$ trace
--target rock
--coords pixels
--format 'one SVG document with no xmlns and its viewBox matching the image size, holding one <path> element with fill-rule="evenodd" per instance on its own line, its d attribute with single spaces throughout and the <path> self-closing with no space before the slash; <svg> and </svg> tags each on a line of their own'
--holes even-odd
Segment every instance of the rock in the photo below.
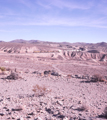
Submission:
<svg viewBox="0 0 107 120">
<path fill-rule="evenodd" d="M 68 120 L 70 119 L 66 117 L 62 120 Z"/>
<path fill-rule="evenodd" d="M 34 74 L 41 74 L 37 71 L 33 71 L 35 72 L 31 72 Z"/>
<path fill-rule="evenodd" d="M 18 119 L 23 120 L 25 119 L 22 117 Z"/>
<path fill-rule="evenodd" d="M 32 112 L 30 113 L 27 114 L 29 115 L 36 115 Z"/>
<path fill-rule="evenodd" d="M 82 101 L 79 101 L 78 104 L 82 104 Z"/>
<path fill-rule="evenodd" d="M 106 81 L 107 80 L 107 76 L 105 76 Z"/>
<path fill-rule="evenodd" d="M 89 108 L 85 105 L 81 105 L 83 106 L 77 108 L 76 110 L 83 112 L 84 111 L 88 111 Z"/>
<path fill-rule="evenodd" d="M 49 69 L 48 71 L 44 71 L 44 75 L 46 75 L 51 74 L 51 71 Z"/>
<path fill-rule="evenodd" d="M 20 106 L 16 106 L 16 108 L 12 108 L 12 111 L 22 111 L 24 109 Z"/>
<path fill-rule="evenodd" d="M 16 119 L 18 120 L 24 120 L 24 118 L 22 117 L 20 118 Z"/>
<path fill-rule="evenodd" d="M 0 102 L 4 101 L 2 100 L 4 99 L 0 99 Z"/>
<path fill-rule="evenodd" d="M 83 79 L 89 79 L 89 76 L 87 76 L 83 75 L 82 78 Z"/>
<path fill-rule="evenodd" d="M 53 114 L 53 111 L 49 108 L 45 108 L 45 109 L 49 114 Z"/>
<path fill-rule="evenodd" d="M 40 117 L 38 117 L 33 120 L 44 120 Z"/>
<path fill-rule="evenodd" d="M 75 75 L 75 78 L 82 79 L 82 76 L 80 75 Z"/>
<path fill-rule="evenodd" d="M 61 75 L 53 70 L 51 71 L 51 75 L 56 76 L 61 76 Z"/>
<path fill-rule="evenodd" d="M 61 101 L 57 101 L 58 104 L 62 106 L 63 104 L 63 102 Z"/>
<path fill-rule="evenodd" d="M 58 116 L 56 117 L 64 119 L 65 118 L 65 114 L 64 116 L 63 114 L 59 112 Z"/>
<path fill-rule="evenodd" d="M 0 113 L 0 116 L 4 116 L 4 114 L 2 113 Z"/>
<path fill-rule="evenodd" d="M 6 75 L 10 74 L 10 71 L 3 71 L 2 74 Z"/>
<path fill-rule="evenodd" d="M 25 117 L 28 118 L 32 118 L 29 116 Z"/>
<path fill-rule="evenodd" d="M 58 74 L 60 73 L 58 73 L 53 70 L 47 70 L 49 71 L 44 71 L 44 75 L 49 75 L 58 76 L 62 76 Z"/>
<path fill-rule="evenodd" d="M 75 75 L 71 75 L 72 78 L 75 78 Z"/>
</svg>

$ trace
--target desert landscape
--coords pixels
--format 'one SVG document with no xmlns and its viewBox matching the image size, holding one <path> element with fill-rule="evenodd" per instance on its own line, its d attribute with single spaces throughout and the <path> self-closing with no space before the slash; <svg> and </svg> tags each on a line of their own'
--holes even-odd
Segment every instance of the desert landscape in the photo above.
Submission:
<svg viewBox="0 0 107 120">
<path fill-rule="evenodd" d="M 20 39 L 15 40 L 8 42 L 0 41 L 0 120 L 102 120 L 107 119 L 107 43 L 103 42 L 99 43 L 82 43 L 52 42 L 45 42 L 37 40 L 32 40 L 28 41 Z"/>
</svg>

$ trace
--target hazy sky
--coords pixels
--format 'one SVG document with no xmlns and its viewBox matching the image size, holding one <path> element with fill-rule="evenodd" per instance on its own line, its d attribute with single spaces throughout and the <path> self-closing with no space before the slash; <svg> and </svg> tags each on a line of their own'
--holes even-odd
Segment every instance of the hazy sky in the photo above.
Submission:
<svg viewBox="0 0 107 120">
<path fill-rule="evenodd" d="M 31 39 L 47 41 L 60 42 L 66 41 L 67 42 L 88 42 L 86 43 L 95 42 L 103 42 L 101 41 L 107 42 L 107 0 L 0 0 L 0 40 L 11 41 L 9 40 L 20 39 L 31 40 Z"/>
</svg>

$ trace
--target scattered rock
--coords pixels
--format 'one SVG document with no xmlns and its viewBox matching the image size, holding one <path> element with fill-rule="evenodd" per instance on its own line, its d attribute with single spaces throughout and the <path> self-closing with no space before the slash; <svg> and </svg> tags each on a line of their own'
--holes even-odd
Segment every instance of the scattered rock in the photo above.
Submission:
<svg viewBox="0 0 107 120">
<path fill-rule="evenodd" d="M 38 117 L 33 120 L 44 120 L 40 117 Z"/>
<path fill-rule="evenodd" d="M 61 101 L 57 101 L 58 104 L 62 106 L 63 104 L 63 102 Z"/>
<path fill-rule="evenodd" d="M 45 109 L 49 114 L 53 114 L 53 111 L 51 109 L 46 107 Z"/>
<path fill-rule="evenodd" d="M 51 75 L 56 76 L 61 76 L 59 73 L 53 70 L 51 71 Z"/>
<path fill-rule="evenodd" d="M 4 114 L 2 113 L 0 113 L 0 116 L 4 116 Z"/>
<path fill-rule="evenodd" d="M 51 74 L 51 71 L 49 69 L 48 71 L 44 71 L 44 75 L 46 75 Z"/>
<path fill-rule="evenodd" d="M 88 111 L 88 107 L 86 105 L 82 105 L 82 106 L 77 108 L 76 110 L 81 111 Z"/>
<path fill-rule="evenodd" d="M 16 106 L 16 108 L 12 108 L 12 111 L 22 111 L 24 109 L 20 106 Z"/>
<path fill-rule="evenodd" d="M 107 80 L 107 76 L 105 76 L 106 81 Z"/>
<path fill-rule="evenodd" d="M 30 112 L 32 113 L 28 113 L 28 115 L 35 115 L 34 112 Z"/>
<path fill-rule="evenodd" d="M 44 75 L 50 75 L 57 76 L 61 76 L 59 73 L 53 70 L 47 70 L 49 71 L 44 71 Z"/>
</svg>

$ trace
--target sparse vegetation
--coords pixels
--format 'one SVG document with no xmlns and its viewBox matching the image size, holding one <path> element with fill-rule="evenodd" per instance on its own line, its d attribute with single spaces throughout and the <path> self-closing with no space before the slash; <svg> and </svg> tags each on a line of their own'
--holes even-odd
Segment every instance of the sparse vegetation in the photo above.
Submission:
<svg viewBox="0 0 107 120">
<path fill-rule="evenodd" d="M 2 71 L 6 71 L 6 68 L 4 67 L 0 67 L 1 72 Z"/>
<path fill-rule="evenodd" d="M 34 87 L 33 85 L 33 89 L 32 89 L 35 94 L 35 96 L 39 96 L 37 97 L 42 96 L 43 96 L 48 93 L 52 91 L 50 90 L 49 90 L 44 86 L 39 86 L 37 83 Z"/>
<path fill-rule="evenodd" d="M 73 75 L 68 74 L 67 77 L 68 78 L 70 79 L 72 76 Z"/>
<path fill-rule="evenodd" d="M 11 73 L 8 77 L 7 75 L 7 79 L 11 79 L 15 80 L 20 78 L 22 78 L 18 76 L 20 75 L 16 74 L 18 73 L 12 72 Z"/>
<path fill-rule="evenodd" d="M 97 82 L 104 82 L 105 80 L 103 76 L 99 74 L 95 74 L 94 76 L 93 74 L 92 81 Z"/>
</svg>

